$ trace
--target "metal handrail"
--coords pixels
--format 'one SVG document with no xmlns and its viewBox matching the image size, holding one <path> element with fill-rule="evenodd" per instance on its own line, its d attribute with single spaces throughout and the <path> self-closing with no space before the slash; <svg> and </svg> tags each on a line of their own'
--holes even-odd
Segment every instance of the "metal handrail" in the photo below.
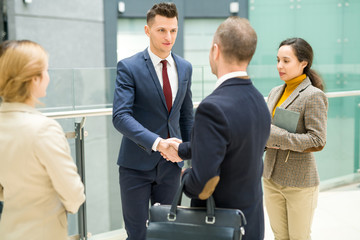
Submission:
<svg viewBox="0 0 360 240">
<path fill-rule="evenodd" d="M 360 96 L 360 90 L 353 90 L 355 91 L 350 91 L 334 92 L 327 92 L 326 95 L 328 98 L 348 97 L 353 96 Z"/>
<path fill-rule="evenodd" d="M 112 108 L 101 108 L 101 109 L 79 110 L 66 111 L 56 112 L 52 112 L 44 113 L 44 115 L 50 118 L 57 119 L 73 118 L 82 117 L 99 116 L 112 115 Z M 350 97 L 351 96 L 360 96 L 360 90 L 356 90 L 354 91 L 330 92 L 327 92 L 326 95 L 329 98 Z M 197 108 L 200 103 L 201 102 L 194 102 L 194 108 Z"/>
<path fill-rule="evenodd" d="M 58 112 L 54 112 L 42 113 L 46 116 L 50 118 L 57 119 L 73 118 L 82 117 L 99 116 L 112 115 L 112 108 L 103 108 L 99 109 L 81 110 L 64 111 Z"/>
</svg>

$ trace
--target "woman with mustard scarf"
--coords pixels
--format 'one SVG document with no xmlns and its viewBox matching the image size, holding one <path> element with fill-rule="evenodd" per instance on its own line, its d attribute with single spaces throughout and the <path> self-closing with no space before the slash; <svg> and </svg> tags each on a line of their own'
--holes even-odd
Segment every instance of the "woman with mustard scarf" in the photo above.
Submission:
<svg viewBox="0 0 360 240">
<path fill-rule="evenodd" d="M 312 221 L 318 198 L 319 177 L 313 152 L 322 150 L 326 142 L 326 132 L 328 101 L 323 89 L 323 83 L 320 77 L 311 67 L 313 59 L 313 51 L 311 45 L 301 38 L 293 38 L 282 41 L 279 47 L 277 58 L 277 67 L 280 78 L 286 83 L 271 90 L 267 101 L 270 112 L 274 115 L 277 107 L 300 113 L 295 134 L 277 126 L 272 122 L 270 136 L 268 140 L 264 166 L 263 178 L 265 203 L 273 232 L 276 240 L 294 239 L 301 240 L 306 240 L 310 239 Z"/>
</svg>

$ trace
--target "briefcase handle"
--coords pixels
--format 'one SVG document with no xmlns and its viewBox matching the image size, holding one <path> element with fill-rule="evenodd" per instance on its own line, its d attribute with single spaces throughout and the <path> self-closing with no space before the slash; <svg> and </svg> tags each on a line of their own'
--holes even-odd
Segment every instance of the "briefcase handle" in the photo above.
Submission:
<svg viewBox="0 0 360 240">
<path fill-rule="evenodd" d="M 173 200 L 172 205 L 171 203 L 170 213 L 168 213 L 167 219 L 170 221 L 175 221 L 176 219 L 177 206 L 180 205 L 181 205 L 182 196 L 184 184 L 184 178 L 183 178 Z M 206 203 L 207 208 L 207 212 L 206 216 L 205 221 L 207 224 L 214 224 L 216 219 L 215 218 L 215 203 L 212 195 L 207 200 L 207 205 Z"/>
</svg>

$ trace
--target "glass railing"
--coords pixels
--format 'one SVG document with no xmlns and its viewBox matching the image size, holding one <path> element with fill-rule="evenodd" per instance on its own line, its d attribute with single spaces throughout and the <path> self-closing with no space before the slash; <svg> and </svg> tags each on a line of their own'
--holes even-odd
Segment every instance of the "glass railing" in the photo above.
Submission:
<svg viewBox="0 0 360 240">
<path fill-rule="evenodd" d="M 86 204 L 78 214 L 69 216 L 69 233 L 75 239 L 88 239 L 87 233 L 91 233 L 91 239 L 95 239 L 102 234 L 113 231 L 122 234 L 124 226 L 122 216 L 117 159 L 122 136 L 113 126 L 111 117 L 112 111 L 112 102 L 116 73 L 114 67 L 104 69 L 58 69 L 50 70 L 51 82 L 48 89 L 48 96 L 41 101 L 45 104 L 39 108 L 46 116 L 57 119 L 67 133 L 73 156 L 84 176 L 84 180 L 86 187 Z M 360 179 L 357 172 L 359 168 L 360 122 L 360 91 L 342 91 L 327 93 L 329 101 L 327 144 L 323 151 L 315 153 L 321 180 L 320 188 L 323 189 L 347 182 L 352 182 Z M 216 80 L 213 76 L 209 77 L 210 68 L 194 67 L 193 83 L 192 87 L 195 106 L 199 102 L 212 91 Z M 84 141 L 79 143 L 80 136 L 79 127 L 84 118 L 86 119 L 83 131 L 85 136 Z M 83 155 L 79 156 L 79 152 L 83 151 Z M 77 127 L 79 132 L 74 131 Z"/>
</svg>

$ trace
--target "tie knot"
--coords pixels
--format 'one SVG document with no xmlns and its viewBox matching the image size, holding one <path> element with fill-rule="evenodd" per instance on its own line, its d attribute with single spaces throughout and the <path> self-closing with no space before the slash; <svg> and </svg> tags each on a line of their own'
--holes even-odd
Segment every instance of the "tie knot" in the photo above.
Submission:
<svg viewBox="0 0 360 240">
<path fill-rule="evenodd" d="M 167 67 L 167 60 L 163 60 L 161 61 L 163 68 L 165 68 Z"/>
</svg>

